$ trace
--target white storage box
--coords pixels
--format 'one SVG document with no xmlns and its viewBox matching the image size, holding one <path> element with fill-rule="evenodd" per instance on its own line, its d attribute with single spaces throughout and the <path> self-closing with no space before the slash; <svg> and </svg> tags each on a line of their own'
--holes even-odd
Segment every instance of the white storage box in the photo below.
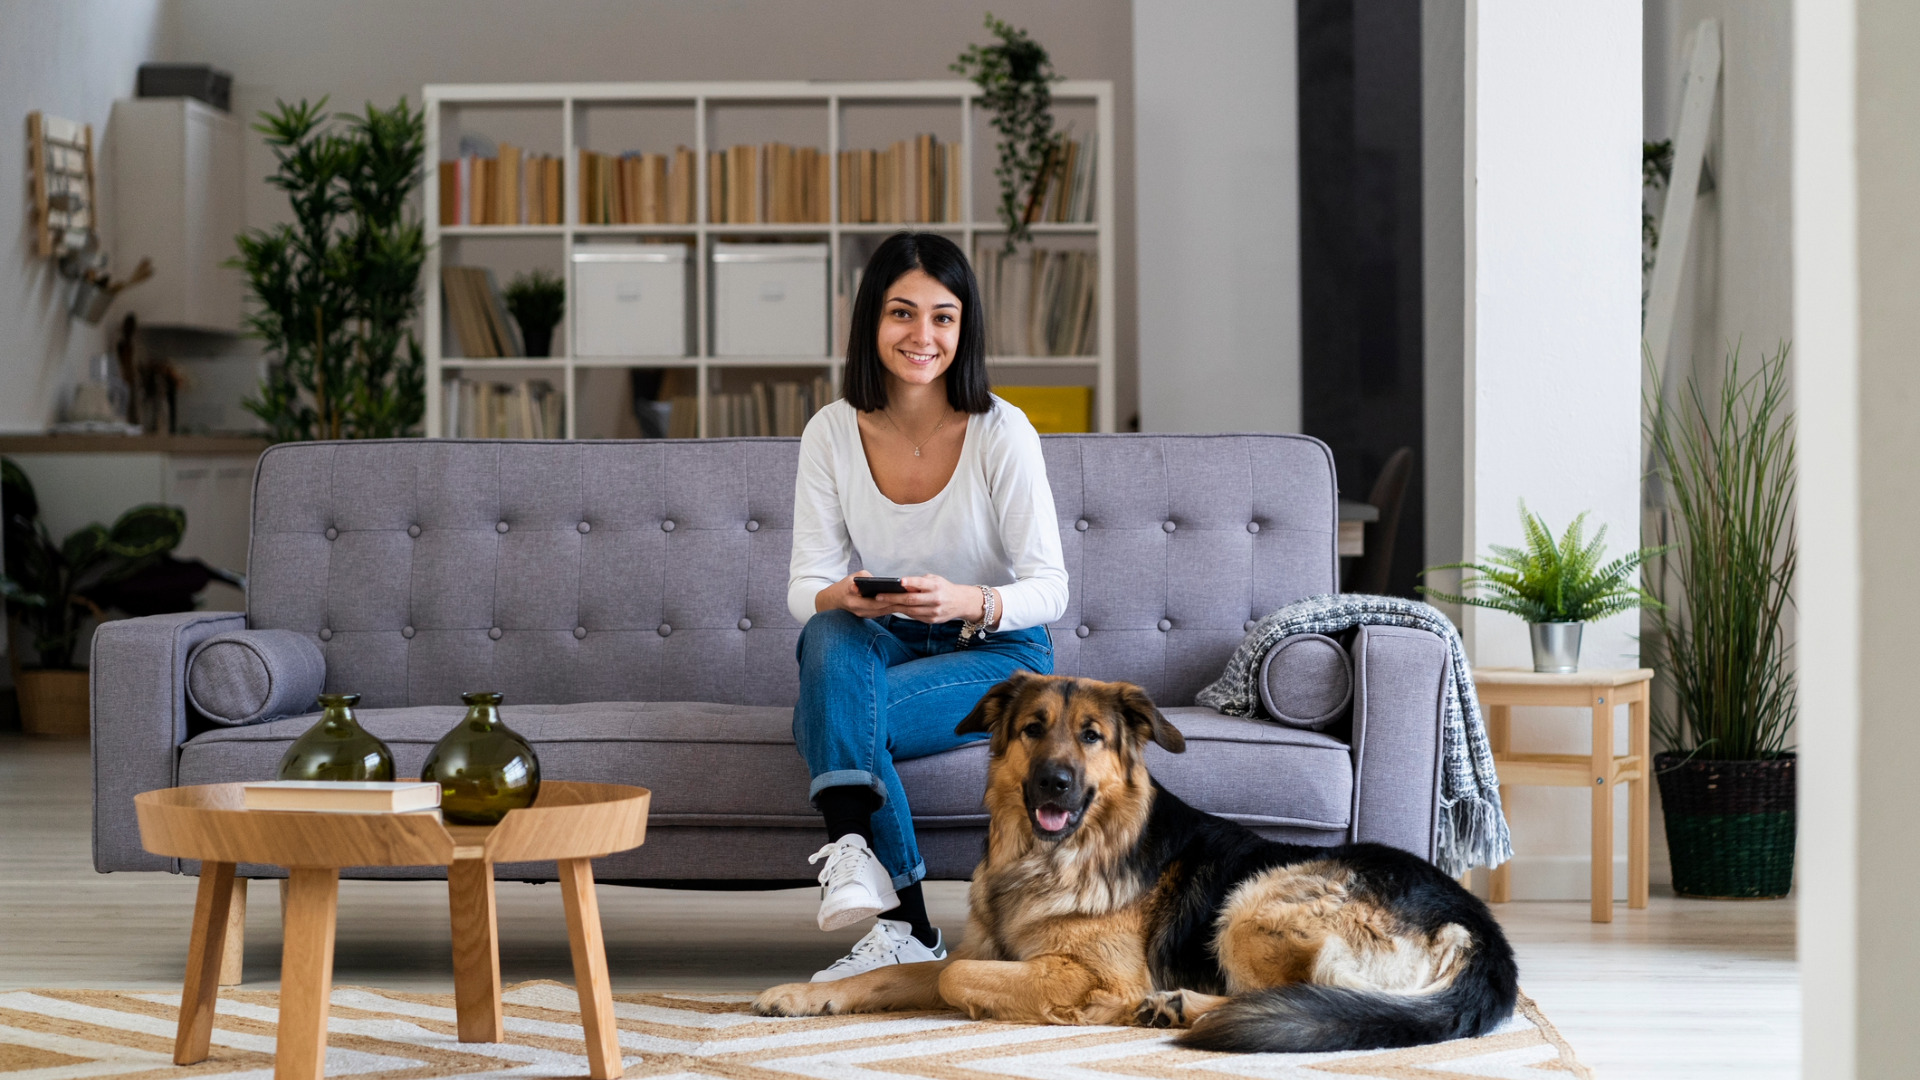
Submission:
<svg viewBox="0 0 1920 1080">
<path fill-rule="evenodd" d="M 828 246 L 824 244 L 721 244 L 715 244 L 713 257 L 714 325 L 714 356 L 790 356 L 821 357 L 828 353 Z"/>
<path fill-rule="evenodd" d="M 686 290 L 688 246 L 678 244 L 611 244 L 583 246 L 573 252 L 574 310 L 567 315 L 575 325 L 575 355 L 583 357 L 680 356 L 688 355 Z"/>
</svg>

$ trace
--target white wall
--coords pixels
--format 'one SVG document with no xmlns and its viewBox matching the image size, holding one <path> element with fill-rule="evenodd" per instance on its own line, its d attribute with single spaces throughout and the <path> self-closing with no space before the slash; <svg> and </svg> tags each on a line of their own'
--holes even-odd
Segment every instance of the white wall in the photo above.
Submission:
<svg viewBox="0 0 1920 1080">
<path fill-rule="evenodd" d="M 1298 431 L 1300 423 L 1300 297 L 1295 26 L 1293 4 L 1244 0 L 1198 5 L 1167 0 L 1134 0 L 1133 15 L 1139 280 L 1139 362 L 1143 431 Z"/>
<path fill-rule="evenodd" d="M 40 432 L 53 419 L 65 388 L 85 372 L 88 357 L 105 350 L 115 311 L 100 326 L 89 326 L 67 316 L 68 282 L 56 273 L 52 261 L 35 255 L 27 189 L 25 116 L 35 110 L 93 125 L 96 147 L 97 197 L 103 207 L 112 207 L 107 127 L 113 99 L 132 95 L 138 64 L 162 55 L 163 0 L 6 0 L 0 10 L 0 113 L 11 127 L 0 143 L 0 176 L 8 178 L 8 196 L 0 199 L 0 235 L 10 239 L 0 258 L 0 432 Z M 111 245 L 110 218 L 102 214 L 103 242 Z M 123 275 L 131 264 L 120 260 L 114 268 Z"/>
<path fill-rule="evenodd" d="M 1528 0 L 1481 0 L 1471 6 L 1468 157 L 1473 167 L 1468 229 L 1472 244 L 1465 374 L 1464 507 L 1462 550 L 1483 553 L 1493 544 L 1520 545 L 1519 499 L 1558 531 L 1584 510 L 1589 530 L 1607 526 L 1610 552 L 1637 544 L 1639 516 L 1640 390 L 1638 225 L 1642 47 L 1640 0 L 1594 0 L 1576 5 L 1544 5 Z M 1504 792 L 1515 841 L 1515 897 L 1585 897 L 1588 878 L 1588 793 L 1577 789 L 1521 787 Z M 1531 666 L 1525 623 L 1512 616 L 1469 607 L 1461 617 L 1471 659 L 1481 666 Z M 1588 717 L 1576 709 L 1515 709 L 1514 749 L 1519 752 L 1583 752 L 1590 748 Z M 1635 667 L 1639 661 L 1636 617 L 1630 613 L 1588 626 L 1581 660 L 1585 667 Z M 1625 797 L 1621 797 L 1616 835 L 1624 858 Z M 1624 750 L 1624 709 L 1618 719 Z"/>
</svg>

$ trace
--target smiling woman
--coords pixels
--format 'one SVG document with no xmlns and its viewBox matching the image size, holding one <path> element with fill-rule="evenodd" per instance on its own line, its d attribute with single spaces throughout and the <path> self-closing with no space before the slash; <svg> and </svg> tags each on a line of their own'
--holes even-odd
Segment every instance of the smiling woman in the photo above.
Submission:
<svg viewBox="0 0 1920 1080">
<path fill-rule="evenodd" d="M 920 893 L 925 870 L 915 843 L 911 813 L 893 763 L 944 751 L 981 736 L 954 730 L 988 690 L 1018 670 L 1051 672 L 1052 649 L 1045 627 L 1066 609 L 1067 578 L 1038 435 L 1024 414 L 989 392 L 984 353 L 984 315 L 974 274 L 956 245 L 934 234 L 899 233 L 880 244 L 866 270 L 852 315 L 844 399 L 822 408 L 804 431 L 796 487 L 789 606 L 805 627 L 798 650 L 801 689 L 794 715 L 795 740 L 813 775 L 810 795 L 827 820 L 829 842 L 812 859 L 824 862 L 819 926 L 830 930 L 886 912 L 850 955 L 816 975 L 816 981 L 837 979 L 887 964 L 929 960 L 945 955 Z M 876 574 L 899 579 L 899 590 L 860 589 L 858 580 Z M 855 550 L 865 568 L 850 575 Z"/>
</svg>

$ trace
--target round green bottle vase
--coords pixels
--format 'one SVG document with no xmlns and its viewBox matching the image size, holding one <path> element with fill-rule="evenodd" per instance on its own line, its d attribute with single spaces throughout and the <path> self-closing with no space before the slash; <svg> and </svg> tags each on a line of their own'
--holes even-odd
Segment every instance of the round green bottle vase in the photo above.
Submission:
<svg viewBox="0 0 1920 1080">
<path fill-rule="evenodd" d="M 318 700 L 323 709 L 320 719 L 290 745 L 280 762 L 277 775 L 282 780 L 325 781 L 390 781 L 394 779 L 393 757 L 386 743 L 359 726 L 353 707 L 361 698 L 356 694 L 320 694 Z"/>
<path fill-rule="evenodd" d="M 421 779 L 441 784 L 441 809 L 444 819 L 455 824 L 495 825 L 511 810 L 531 806 L 538 792 L 540 780 L 538 759 L 528 741 L 502 723 L 498 709 L 504 696 L 497 692 L 476 692 L 461 695 L 468 708 L 466 716 L 433 747 L 422 770 Z"/>
</svg>

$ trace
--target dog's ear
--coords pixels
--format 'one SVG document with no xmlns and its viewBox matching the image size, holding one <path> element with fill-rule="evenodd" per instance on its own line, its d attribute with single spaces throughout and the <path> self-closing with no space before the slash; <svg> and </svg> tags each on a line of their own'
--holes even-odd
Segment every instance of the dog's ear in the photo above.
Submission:
<svg viewBox="0 0 1920 1080">
<path fill-rule="evenodd" d="M 1117 688 L 1117 707 L 1137 745 L 1144 744 L 1149 739 L 1171 753 L 1183 753 L 1185 749 L 1185 738 L 1165 717 L 1142 688 L 1130 683 L 1118 683 Z"/>
<path fill-rule="evenodd" d="M 1013 704 L 1024 686 L 1033 676 L 1027 671 L 1018 671 L 988 691 L 955 729 L 956 736 L 990 732 L 992 739 L 990 753 L 997 757 L 1004 749 L 1007 741 L 1007 726 Z"/>
</svg>

